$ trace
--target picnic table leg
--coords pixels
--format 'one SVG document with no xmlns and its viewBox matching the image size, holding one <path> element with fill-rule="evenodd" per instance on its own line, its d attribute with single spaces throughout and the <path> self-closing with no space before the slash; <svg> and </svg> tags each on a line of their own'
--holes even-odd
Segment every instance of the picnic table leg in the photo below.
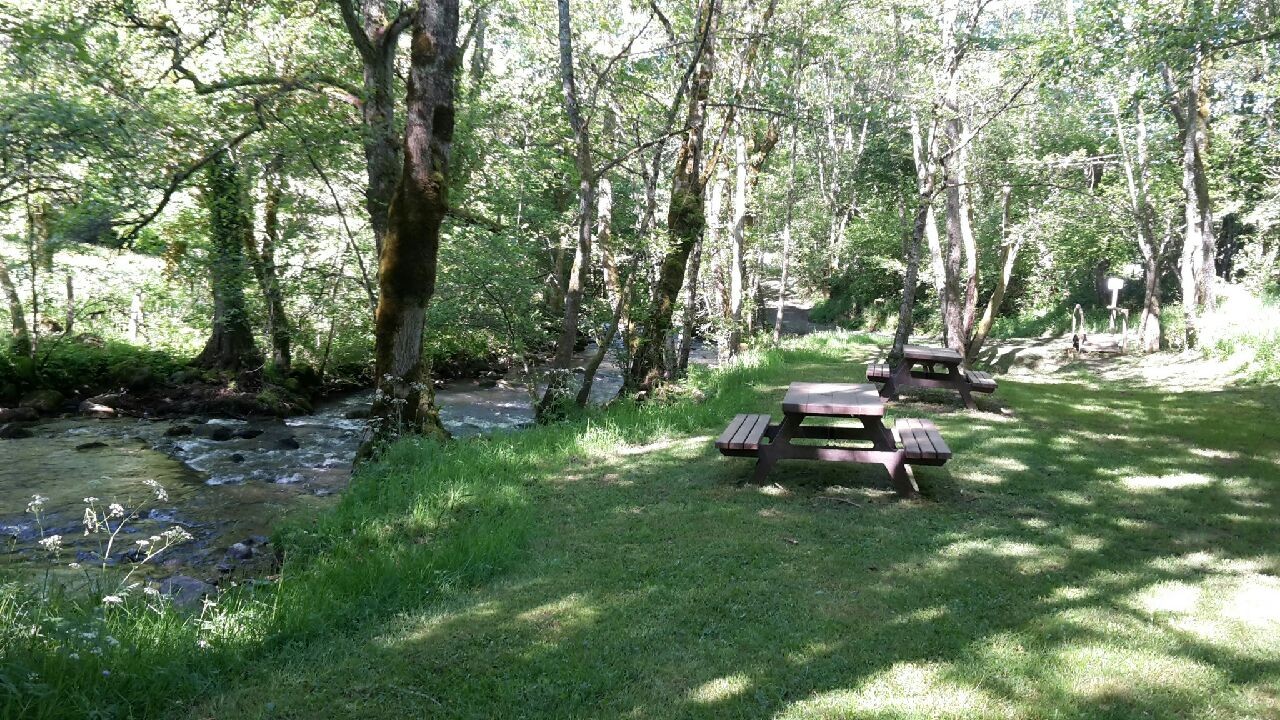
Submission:
<svg viewBox="0 0 1280 720">
<path fill-rule="evenodd" d="M 905 451 L 900 450 L 895 453 L 891 459 L 884 462 L 887 471 L 896 490 L 901 496 L 909 498 L 918 496 L 919 490 L 910 466 L 905 463 Z"/>
<path fill-rule="evenodd" d="M 753 477 L 753 483 L 763 485 L 766 478 L 778 460 L 784 457 L 791 438 L 803 419 L 803 415 L 790 413 L 786 413 L 777 433 L 773 436 L 768 444 L 760 446 L 758 453 L 758 458 Z"/>
<path fill-rule="evenodd" d="M 961 396 L 966 408 L 973 410 L 977 410 L 977 406 L 972 396 L 967 377 L 958 365 L 949 366 L 949 372 L 950 380 Z"/>
</svg>

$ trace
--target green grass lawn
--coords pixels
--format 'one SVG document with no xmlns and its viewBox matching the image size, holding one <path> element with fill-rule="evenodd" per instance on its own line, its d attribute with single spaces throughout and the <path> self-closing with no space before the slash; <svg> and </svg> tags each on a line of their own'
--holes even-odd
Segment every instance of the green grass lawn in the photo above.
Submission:
<svg viewBox="0 0 1280 720">
<path fill-rule="evenodd" d="M 890 416 L 932 416 L 956 455 L 946 467 L 917 470 L 923 500 L 896 500 L 880 467 L 781 462 L 766 488 L 750 486 L 751 460 L 719 457 L 711 442 L 735 411 L 774 411 L 790 380 L 857 381 L 877 347 L 852 335 L 807 338 L 731 372 L 697 378 L 708 398 L 660 407 L 622 408 L 577 424 L 476 441 L 471 451 L 502 460 L 505 481 L 528 511 L 512 567 L 486 582 L 405 603 L 398 612 L 297 643 L 208 698 L 191 712 L 201 717 L 492 717 L 1221 718 L 1280 717 L 1280 394 L 1274 386 L 1178 394 L 1098 384 L 1084 376 L 1060 376 L 1033 383 L 1006 379 L 980 412 L 966 412 L 940 394 L 893 404 Z M 410 477 L 428 448 L 398 451 L 381 473 Z"/>
</svg>

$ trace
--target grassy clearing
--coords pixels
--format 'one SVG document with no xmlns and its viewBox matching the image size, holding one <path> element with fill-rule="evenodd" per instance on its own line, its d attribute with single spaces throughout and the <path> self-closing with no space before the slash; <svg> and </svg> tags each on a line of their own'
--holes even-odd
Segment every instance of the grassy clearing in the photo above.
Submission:
<svg viewBox="0 0 1280 720">
<path fill-rule="evenodd" d="M 1280 499 L 1280 392 L 1272 386 L 1177 394 L 1101 383 L 1086 375 L 1047 378 L 1039 384 L 1003 380 L 991 412 L 959 412 L 952 403 L 903 402 L 890 414 L 933 416 L 957 455 L 946 468 L 919 471 L 925 501 L 895 501 L 877 468 L 783 462 L 766 489 L 737 484 L 751 473 L 750 461 L 719 458 L 710 442 L 735 411 L 774 411 L 789 381 L 858 379 L 876 347 L 851 336 L 818 336 L 721 375 L 695 378 L 708 400 L 661 407 L 625 407 L 570 425 L 464 443 L 455 452 L 475 463 L 495 493 L 527 506 L 528 542 L 508 572 L 485 584 L 437 596 L 436 586 L 384 556 L 379 535 L 411 533 L 423 515 L 412 502 L 440 453 L 403 446 L 381 471 L 384 486 L 366 477 L 336 526 L 368 529 L 368 553 L 326 531 L 338 556 L 304 588 L 341 597 L 366 590 L 384 599 L 366 614 L 381 620 L 347 627 L 329 620 L 316 631 L 218 690 L 190 713 L 200 717 L 502 717 L 1235 718 L 1280 716 L 1280 521 L 1274 511 Z M 477 512 L 469 542 L 487 542 L 487 529 L 509 527 Z M 368 495 L 386 492 L 373 523 L 359 519 Z"/>
</svg>

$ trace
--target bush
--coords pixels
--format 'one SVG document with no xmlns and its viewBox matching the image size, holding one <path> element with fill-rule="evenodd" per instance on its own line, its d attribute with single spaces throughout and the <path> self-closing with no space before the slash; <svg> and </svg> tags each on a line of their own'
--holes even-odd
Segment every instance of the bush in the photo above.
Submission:
<svg viewBox="0 0 1280 720">
<path fill-rule="evenodd" d="M 9 402 L 32 390 L 50 388 L 69 394 L 90 395 L 122 388 L 139 389 L 168 376 L 184 366 L 183 361 L 166 352 L 114 341 L 104 341 L 92 336 L 77 336 L 69 338 L 60 337 L 46 338 L 39 348 L 34 359 L 16 356 L 11 352 L 0 353 L 0 402 Z"/>
</svg>

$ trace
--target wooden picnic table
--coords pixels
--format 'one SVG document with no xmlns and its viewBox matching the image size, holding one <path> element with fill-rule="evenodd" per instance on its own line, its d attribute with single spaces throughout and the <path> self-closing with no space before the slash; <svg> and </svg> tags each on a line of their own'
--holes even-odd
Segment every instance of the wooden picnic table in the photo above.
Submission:
<svg viewBox="0 0 1280 720">
<path fill-rule="evenodd" d="M 782 404 L 784 416 L 781 424 L 772 424 L 770 415 L 738 414 L 715 444 L 724 455 L 757 457 L 754 482 L 761 484 L 779 460 L 794 459 L 881 464 L 886 468 L 898 493 L 907 496 L 916 495 L 918 488 L 908 466 L 914 464 L 943 465 L 952 455 L 932 421 L 900 418 L 892 430 L 884 425 L 885 403 L 873 384 L 795 382 L 790 385 Z M 804 425 L 805 420 L 812 417 L 856 420 L 859 426 Z M 834 441 L 862 441 L 862 447 L 827 445 L 794 444 L 797 439 L 816 439 Z"/>
<path fill-rule="evenodd" d="M 870 381 L 883 384 L 879 392 L 880 396 L 896 400 L 902 387 L 918 387 L 951 389 L 958 392 L 967 408 L 976 409 L 976 404 L 972 397 L 972 392 L 994 392 L 998 384 L 989 373 L 967 370 L 961 367 L 963 359 L 960 353 L 951 349 L 906 344 L 902 360 L 895 367 L 883 362 L 870 363 L 867 369 L 867 377 Z"/>
</svg>

